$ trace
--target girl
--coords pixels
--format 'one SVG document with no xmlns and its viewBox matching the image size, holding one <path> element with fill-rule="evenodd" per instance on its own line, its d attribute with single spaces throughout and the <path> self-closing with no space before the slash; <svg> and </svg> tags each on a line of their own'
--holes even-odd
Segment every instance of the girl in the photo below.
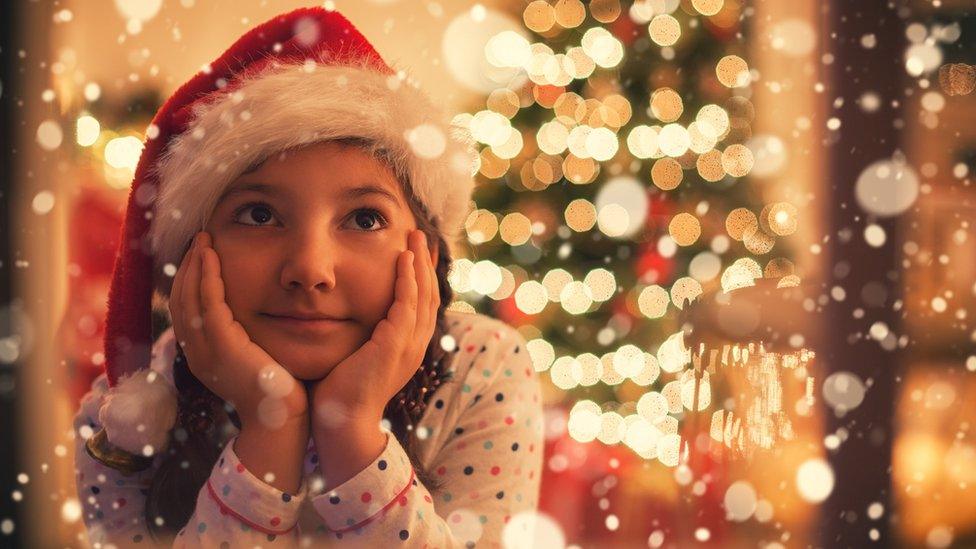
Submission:
<svg viewBox="0 0 976 549">
<path fill-rule="evenodd" d="M 75 419 L 77 484 L 90 539 L 94 544 L 228 547 L 404 544 L 421 547 L 495 547 L 528 534 L 517 514 L 534 512 L 538 500 L 543 430 L 539 383 L 520 334 L 499 320 L 445 310 L 454 297 L 446 278 L 451 264 L 448 242 L 457 237 L 471 201 L 471 140 L 446 126 L 426 97 L 397 78 L 360 33 L 340 14 L 313 7 L 282 15 L 250 31 L 173 95 L 154 117 L 134 180 L 109 300 L 105 372 L 95 380 Z M 151 299 L 153 290 L 167 300 L 172 323 L 152 344 Z"/>
</svg>

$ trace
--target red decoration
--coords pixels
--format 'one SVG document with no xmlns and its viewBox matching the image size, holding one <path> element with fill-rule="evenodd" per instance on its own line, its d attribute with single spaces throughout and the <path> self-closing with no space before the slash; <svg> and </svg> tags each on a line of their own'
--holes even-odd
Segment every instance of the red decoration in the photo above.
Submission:
<svg viewBox="0 0 976 549">
<path fill-rule="evenodd" d="M 643 245 L 634 263 L 635 273 L 638 278 L 642 283 L 653 284 L 668 284 L 672 279 L 674 268 L 674 263 L 672 259 L 664 257 L 657 252 L 657 242 L 650 242 Z"/>
<path fill-rule="evenodd" d="M 642 30 L 632 18 L 626 13 L 622 13 L 619 17 L 610 24 L 610 30 L 611 34 L 621 41 L 625 48 L 629 48 L 640 35 Z"/>
<path fill-rule="evenodd" d="M 90 387 L 91 382 L 102 372 L 103 359 L 102 354 L 109 283 L 118 245 L 119 227 L 122 221 L 119 198 L 110 191 L 96 186 L 81 186 L 80 195 L 72 203 L 69 225 L 69 274 L 67 307 L 59 329 L 58 338 L 67 360 L 72 364 L 70 392 L 74 401 L 78 401 Z"/>
</svg>

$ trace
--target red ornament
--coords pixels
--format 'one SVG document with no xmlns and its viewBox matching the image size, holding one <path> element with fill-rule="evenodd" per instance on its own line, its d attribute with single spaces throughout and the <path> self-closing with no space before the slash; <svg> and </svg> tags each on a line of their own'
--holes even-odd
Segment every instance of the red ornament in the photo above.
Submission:
<svg viewBox="0 0 976 549">
<path fill-rule="evenodd" d="M 630 47 L 640 35 L 641 28 L 633 20 L 628 14 L 622 13 L 623 14 L 610 24 L 610 30 L 611 34 L 621 41 L 624 47 Z"/>
<path fill-rule="evenodd" d="M 673 259 L 662 256 L 656 249 L 656 242 L 649 242 L 644 245 L 638 255 L 634 263 L 635 273 L 639 281 L 648 284 L 666 284 L 671 281 L 674 269 L 674 263 Z"/>
</svg>

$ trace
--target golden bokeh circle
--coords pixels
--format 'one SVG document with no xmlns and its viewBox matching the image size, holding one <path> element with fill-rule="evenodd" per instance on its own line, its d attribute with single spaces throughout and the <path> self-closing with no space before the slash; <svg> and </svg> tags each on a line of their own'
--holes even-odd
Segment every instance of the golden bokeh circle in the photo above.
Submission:
<svg viewBox="0 0 976 549">
<path fill-rule="evenodd" d="M 697 241 L 701 234 L 701 226 L 699 221 L 695 216 L 688 213 L 679 213 L 673 217 L 669 225 L 669 233 L 673 240 L 680 246 L 689 246 Z"/>
<path fill-rule="evenodd" d="M 582 121 L 586 111 L 584 98 L 573 92 L 565 92 L 558 97 L 553 106 L 553 111 L 557 119 L 564 124 L 569 125 L 574 125 Z"/>
<path fill-rule="evenodd" d="M 582 24 L 585 18 L 585 8 L 583 4 L 580 0 L 558 0 L 553 7 L 556 23 L 567 29 L 575 28 Z"/>
<path fill-rule="evenodd" d="M 758 228 L 758 221 L 756 216 L 753 212 L 746 208 L 737 208 L 729 213 L 726 219 L 726 230 L 730 237 L 737 241 L 742 241 L 745 232 L 750 229 Z"/>
<path fill-rule="evenodd" d="M 768 206 L 769 209 L 765 217 L 770 232 L 776 235 L 783 236 L 787 236 L 795 233 L 798 227 L 798 209 L 792 204 L 785 202 L 780 202 Z"/>
<path fill-rule="evenodd" d="M 619 0 L 591 0 L 588 7 L 593 18 L 602 23 L 606 24 L 611 23 L 617 20 L 621 13 L 621 6 Z"/>
<path fill-rule="evenodd" d="M 768 261 L 763 273 L 764 278 L 779 278 L 796 274 L 795 273 L 795 266 L 793 262 L 788 259 L 781 257 Z"/>
<path fill-rule="evenodd" d="M 566 219 L 566 224 L 571 229 L 579 233 L 587 231 L 593 228 L 596 223 L 596 206 L 591 202 L 584 198 L 578 198 L 566 205 L 566 210 L 563 214 Z"/>
<path fill-rule="evenodd" d="M 469 239 L 472 243 L 479 244 L 487 242 L 494 238 L 498 231 L 498 221 L 494 213 L 485 209 L 479 209 L 470 213 L 465 222 L 465 228 Z"/>
<path fill-rule="evenodd" d="M 700 282 L 690 277 L 682 277 L 675 281 L 670 292 L 672 303 L 679 309 L 683 309 L 685 302 L 694 302 L 703 292 L 703 288 Z"/>
<path fill-rule="evenodd" d="M 720 12 L 724 4 L 724 0 L 692 0 L 692 5 L 696 11 L 706 16 L 713 16 Z"/>
<path fill-rule="evenodd" d="M 498 88 L 491 92 L 487 98 L 486 105 L 489 109 L 510 119 L 517 114 L 520 107 L 519 97 L 514 91 L 508 88 Z"/>
<path fill-rule="evenodd" d="M 660 88 L 652 93 L 651 101 L 650 103 L 652 112 L 655 117 L 663 122 L 672 122 L 678 119 L 683 112 L 683 102 L 679 94 L 674 90 L 670 88 Z"/>
<path fill-rule="evenodd" d="M 546 186 L 553 184 L 558 179 L 557 172 L 550 163 L 549 161 L 544 158 L 538 158 L 538 157 L 532 160 L 531 164 L 534 177 L 542 184 Z"/>
<path fill-rule="evenodd" d="M 527 28 L 538 33 L 544 33 L 550 30 L 555 23 L 555 13 L 551 5 L 544 0 L 535 0 L 527 5 L 523 13 L 523 20 Z"/>
<path fill-rule="evenodd" d="M 490 179 L 497 179 L 503 177 L 511 167 L 510 160 L 500 158 L 492 152 L 490 147 L 486 147 L 480 152 L 481 162 L 480 160 L 479 172 L 486 177 Z"/>
<path fill-rule="evenodd" d="M 720 139 L 728 132 L 730 125 L 730 117 L 726 110 L 719 106 L 714 104 L 710 104 L 702 107 L 698 112 L 696 116 L 696 121 L 704 125 L 703 130 L 716 140 Z"/>
<path fill-rule="evenodd" d="M 670 298 L 667 290 L 658 285 L 653 285 L 645 288 L 641 291 L 638 297 L 638 307 L 641 313 L 650 319 L 661 318 L 666 312 L 670 302 Z"/>
<path fill-rule="evenodd" d="M 727 87 L 732 88 L 740 87 L 748 85 L 750 81 L 749 67 L 746 61 L 740 57 L 735 55 L 730 55 L 722 58 L 716 65 L 716 74 L 720 82 Z"/>
<path fill-rule="evenodd" d="M 581 158 L 569 153 L 564 160 L 562 168 L 566 179 L 575 184 L 587 184 L 592 182 L 598 174 L 597 168 L 597 164 L 593 159 L 587 158 Z"/>
<path fill-rule="evenodd" d="M 612 125 L 616 128 L 620 128 L 629 122 L 632 116 L 632 107 L 628 99 L 621 95 L 617 94 L 611 94 L 603 99 L 603 104 L 605 108 L 609 108 L 615 113 L 617 117 Z"/>
<path fill-rule="evenodd" d="M 660 14 L 653 18 L 648 25 L 648 32 L 650 37 L 655 44 L 662 46 L 672 46 L 677 42 L 681 35 L 681 29 L 680 24 L 677 19 L 668 14 Z"/>
<path fill-rule="evenodd" d="M 757 226 L 748 229 L 744 231 L 742 240 L 747 250 L 751 253 L 758 255 L 762 255 L 770 252 L 775 244 L 775 238 L 762 230 Z"/>
<path fill-rule="evenodd" d="M 730 118 L 741 118 L 751 122 L 755 117 L 755 108 L 751 101 L 747 98 L 739 96 L 732 96 L 726 103 L 726 110 Z"/>
<path fill-rule="evenodd" d="M 733 144 L 726 148 L 722 154 L 722 166 L 726 173 L 735 177 L 742 177 L 748 174 L 751 170 L 754 164 L 754 158 L 750 149 L 744 145 L 740 144 Z"/>
<path fill-rule="evenodd" d="M 726 174 L 722 165 L 722 153 L 716 150 L 711 150 L 699 156 L 696 162 L 696 166 L 699 174 L 705 181 L 712 182 L 716 182 L 724 178 Z"/>
<path fill-rule="evenodd" d="M 651 172 L 652 181 L 654 185 L 663 190 L 672 190 L 678 187 L 682 181 L 683 177 L 683 171 L 681 166 L 678 161 L 672 158 L 662 158 L 654 163 Z"/>
<path fill-rule="evenodd" d="M 507 243 L 513 246 L 521 245 L 528 241 L 531 235 L 531 221 L 524 215 L 517 212 L 506 214 L 502 220 L 499 227 L 502 240 Z"/>
</svg>

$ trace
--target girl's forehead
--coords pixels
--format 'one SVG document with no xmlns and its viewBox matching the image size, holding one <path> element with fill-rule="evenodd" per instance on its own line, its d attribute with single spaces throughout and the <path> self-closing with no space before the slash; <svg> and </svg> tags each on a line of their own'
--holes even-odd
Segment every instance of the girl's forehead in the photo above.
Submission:
<svg viewBox="0 0 976 549">
<path fill-rule="evenodd" d="M 403 206 L 403 189 L 392 168 L 361 147 L 335 142 L 326 142 L 276 153 L 248 170 L 230 183 L 220 197 L 218 203 L 229 197 L 250 192 L 285 198 L 316 196 L 328 197 L 330 201 L 347 201 L 370 195 L 389 201 L 394 205 Z"/>
<path fill-rule="evenodd" d="M 344 182 L 337 178 L 320 181 L 314 176 L 305 178 L 301 181 L 284 181 L 278 178 L 260 179 L 254 176 L 232 183 L 219 198 L 218 204 L 238 196 L 256 194 L 279 200 L 306 201 L 312 198 L 320 198 L 331 203 L 342 203 L 355 201 L 364 197 L 372 197 L 386 201 L 392 206 L 403 207 L 401 194 L 387 183 L 375 180 Z"/>
</svg>

